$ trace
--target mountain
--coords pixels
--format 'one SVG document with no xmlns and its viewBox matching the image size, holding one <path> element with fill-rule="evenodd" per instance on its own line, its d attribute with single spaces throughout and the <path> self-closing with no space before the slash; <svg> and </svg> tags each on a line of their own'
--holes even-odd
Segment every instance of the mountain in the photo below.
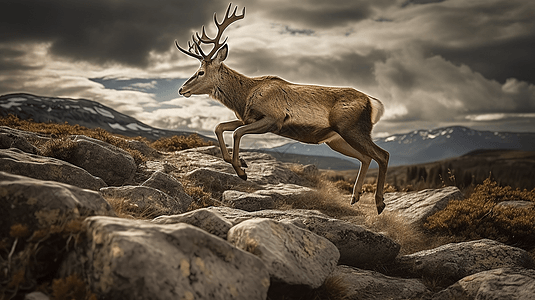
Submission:
<svg viewBox="0 0 535 300">
<path fill-rule="evenodd" d="M 77 124 L 89 128 L 101 128 L 113 133 L 132 137 L 141 136 L 151 140 L 155 140 L 162 137 L 168 137 L 176 135 L 189 135 L 194 132 L 177 131 L 154 128 L 124 114 L 120 113 L 113 109 L 103 105 L 95 101 L 84 99 L 73 99 L 67 98 L 38 96 L 24 93 L 0 95 L 0 116 L 6 116 L 12 114 L 22 119 L 32 119 L 37 122 L 47 122 L 62 123 L 67 122 L 72 125 Z M 204 139 L 213 141 L 213 139 L 202 136 Z"/>
<path fill-rule="evenodd" d="M 375 140 L 376 144 L 390 152 L 390 166 L 408 165 L 432 162 L 460 156 L 476 150 L 487 149 L 487 150 L 506 149 L 528 151 L 535 151 L 535 133 L 521 133 L 481 131 L 459 126 L 448 127 L 430 130 L 418 130 L 403 134 L 398 134 Z M 261 150 L 271 154 L 275 153 L 287 160 L 299 160 L 299 157 L 293 158 L 294 155 L 317 157 L 337 158 L 348 161 L 345 167 L 347 169 L 354 168 L 356 160 L 333 151 L 326 145 L 312 145 L 295 142 L 272 148 Z M 343 167 L 329 168 L 335 170 L 341 170 L 345 168 Z M 372 168 L 378 166 L 373 162 Z"/>
</svg>

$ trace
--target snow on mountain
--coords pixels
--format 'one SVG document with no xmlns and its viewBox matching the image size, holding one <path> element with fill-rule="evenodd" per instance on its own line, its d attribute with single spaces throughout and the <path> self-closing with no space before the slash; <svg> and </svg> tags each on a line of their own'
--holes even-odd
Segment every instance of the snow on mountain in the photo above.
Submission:
<svg viewBox="0 0 535 300">
<path fill-rule="evenodd" d="M 175 135 L 188 135 L 193 133 L 191 132 L 177 131 L 154 128 L 124 114 L 118 112 L 113 109 L 92 100 L 37 96 L 24 93 L 19 93 L 15 94 L 9 94 L 0 96 L 0 116 L 7 116 L 11 114 L 15 115 L 21 119 L 32 119 L 37 122 L 47 122 L 62 123 L 67 122 L 72 125 L 76 124 L 90 128 L 101 128 L 113 133 L 128 136 L 142 136 L 150 140 L 155 140 L 161 137 L 167 137 Z"/>
<path fill-rule="evenodd" d="M 518 133 L 483 131 L 474 130 L 466 127 L 455 126 L 430 130 L 418 130 L 403 134 L 398 134 L 374 140 L 378 145 L 390 153 L 390 166 L 407 165 L 431 162 L 460 156 L 476 150 L 485 149 L 511 149 L 529 151 L 535 151 L 535 133 Z M 275 152 L 281 155 L 290 155 L 294 154 L 330 157 L 335 157 L 355 162 L 356 160 L 333 151 L 326 145 L 312 145 L 295 142 L 264 150 L 268 152 Z M 349 163 L 348 168 L 353 166 Z M 376 167 L 375 163 L 372 167 Z"/>
</svg>

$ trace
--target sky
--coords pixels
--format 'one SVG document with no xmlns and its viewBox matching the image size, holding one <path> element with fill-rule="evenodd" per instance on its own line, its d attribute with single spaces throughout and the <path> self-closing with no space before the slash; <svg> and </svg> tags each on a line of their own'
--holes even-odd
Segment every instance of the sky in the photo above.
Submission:
<svg viewBox="0 0 535 300">
<path fill-rule="evenodd" d="M 276 75 L 295 83 L 351 87 L 382 100 L 386 113 L 373 130 L 373 138 L 417 130 L 459 125 L 481 130 L 535 132 L 535 1 L 515 0 L 330 0 L 246 0 L 232 2 L 239 12 L 246 6 L 246 16 L 226 29 L 224 36 L 228 36 L 229 54 L 226 65 L 247 76 Z M 97 101 L 155 127 L 210 133 L 218 122 L 235 119 L 233 112 L 206 96 L 181 97 L 176 90 L 199 68 L 199 61 L 178 51 L 173 43 L 177 40 L 182 47 L 205 24 L 209 36 L 215 35 L 214 12 L 222 19 L 229 2 L 210 0 L 100 0 L 84 1 L 62 0 L 2 0 L 0 12 L 0 94 L 23 92 L 46 96 L 83 98 Z M 274 137 L 263 136 L 262 144 L 281 142 Z"/>
</svg>

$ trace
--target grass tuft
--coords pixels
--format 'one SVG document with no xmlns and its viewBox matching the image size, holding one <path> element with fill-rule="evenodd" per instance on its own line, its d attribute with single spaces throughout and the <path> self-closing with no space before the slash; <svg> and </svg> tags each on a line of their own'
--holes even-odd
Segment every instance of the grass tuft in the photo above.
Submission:
<svg viewBox="0 0 535 300">
<path fill-rule="evenodd" d="M 161 138 L 154 142 L 149 145 L 154 148 L 161 151 L 170 152 L 178 151 L 193 148 L 213 145 L 213 142 L 208 142 L 204 140 L 196 134 L 192 134 L 188 136 L 174 136 L 167 138 Z"/>
</svg>

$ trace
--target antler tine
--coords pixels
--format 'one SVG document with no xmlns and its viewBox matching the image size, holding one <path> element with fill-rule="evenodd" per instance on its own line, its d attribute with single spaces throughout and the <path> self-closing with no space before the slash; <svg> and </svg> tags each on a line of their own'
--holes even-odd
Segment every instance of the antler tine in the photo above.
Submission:
<svg viewBox="0 0 535 300">
<path fill-rule="evenodd" d="M 216 13 L 214 13 L 214 21 L 218 31 L 215 38 L 211 38 L 207 36 L 204 24 L 202 27 L 202 33 L 201 37 L 197 31 L 192 37 L 193 45 L 191 45 L 188 41 L 189 51 L 185 50 L 179 46 L 177 41 L 175 41 L 177 48 L 187 55 L 194 57 L 200 60 L 211 60 L 213 56 L 227 41 L 228 37 L 222 42 L 219 42 L 225 29 L 232 23 L 239 20 L 244 18 L 245 14 L 245 7 L 243 8 L 241 16 L 236 14 L 238 6 L 236 6 L 232 14 L 229 14 L 233 3 L 230 3 L 225 14 L 225 17 L 221 23 L 218 22 Z M 215 44 L 207 56 L 202 50 L 199 43 L 211 44 Z M 192 47 L 195 52 L 194 54 L 192 51 Z"/>
<path fill-rule="evenodd" d="M 205 58 L 200 55 L 196 54 L 192 52 L 191 51 L 191 50 L 193 46 L 194 45 L 190 45 L 189 41 L 188 44 L 189 50 L 186 50 L 184 49 L 179 45 L 177 40 L 175 40 L 175 44 L 178 49 L 185 54 L 189 56 L 191 56 L 200 60 L 202 60 Z"/>
</svg>

